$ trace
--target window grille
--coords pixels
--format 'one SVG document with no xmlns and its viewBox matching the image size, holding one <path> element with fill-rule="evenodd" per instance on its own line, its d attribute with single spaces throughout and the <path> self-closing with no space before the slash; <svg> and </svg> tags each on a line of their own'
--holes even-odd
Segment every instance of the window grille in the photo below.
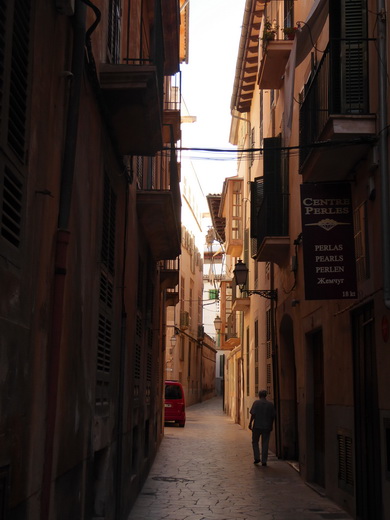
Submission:
<svg viewBox="0 0 390 520">
<path fill-rule="evenodd" d="M 344 430 L 339 430 L 337 434 L 338 448 L 338 479 L 339 487 L 351 493 L 353 492 L 354 485 L 353 474 L 353 446 L 351 434 Z"/>
</svg>

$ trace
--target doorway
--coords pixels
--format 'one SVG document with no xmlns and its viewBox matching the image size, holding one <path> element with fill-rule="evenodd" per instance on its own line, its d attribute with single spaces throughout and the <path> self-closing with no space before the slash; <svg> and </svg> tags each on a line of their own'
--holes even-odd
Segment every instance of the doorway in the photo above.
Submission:
<svg viewBox="0 0 390 520">
<path fill-rule="evenodd" d="M 317 331 L 308 335 L 308 360 L 310 397 L 308 404 L 311 409 L 311 421 L 309 421 L 309 436 L 312 440 L 313 465 L 312 466 L 312 481 L 321 487 L 325 487 L 325 408 L 324 385 L 324 366 L 323 343 L 323 337 L 322 330 Z"/>
<path fill-rule="evenodd" d="M 356 501 L 357 519 L 362 520 L 382 520 L 381 466 L 380 437 L 380 424 L 377 389 L 378 385 L 377 379 L 374 319 L 374 304 L 370 303 L 352 313 L 353 363 L 354 381 L 355 440 L 356 478 Z"/>
<path fill-rule="evenodd" d="M 279 382 L 280 434 L 280 443 L 279 452 L 281 457 L 286 460 L 299 461 L 298 437 L 297 400 L 296 366 L 295 355 L 293 321 L 290 315 L 285 315 L 281 321 L 280 328 L 280 344 L 279 355 L 280 359 L 279 363 L 280 369 L 280 373 L 284 376 L 278 378 Z"/>
</svg>

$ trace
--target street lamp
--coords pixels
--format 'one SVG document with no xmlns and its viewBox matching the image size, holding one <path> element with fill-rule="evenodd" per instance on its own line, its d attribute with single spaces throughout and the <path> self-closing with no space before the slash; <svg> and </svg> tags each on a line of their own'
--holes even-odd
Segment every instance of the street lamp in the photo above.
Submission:
<svg viewBox="0 0 390 520">
<path fill-rule="evenodd" d="M 221 329 L 222 322 L 221 318 L 217 315 L 215 319 L 214 320 L 214 326 L 217 333 L 219 333 Z"/>
<path fill-rule="evenodd" d="M 233 272 L 236 283 L 239 287 L 241 293 L 245 292 L 249 295 L 256 294 L 268 299 L 273 300 L 277 300 L 277 290 L 252 290 L 244 289 L 244 286 L 246 283 L 248 275 L 248 269 L 245 263 L 241 259 L 235 264 L 235 268 Z"/>
</svg>

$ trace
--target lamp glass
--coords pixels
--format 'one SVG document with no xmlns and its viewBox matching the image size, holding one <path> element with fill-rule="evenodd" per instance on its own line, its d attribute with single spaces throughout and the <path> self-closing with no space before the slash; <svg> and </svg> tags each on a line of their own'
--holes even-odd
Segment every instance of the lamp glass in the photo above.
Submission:
<svg viewBox="0 0 390 520">
<path fill-rule="evenodd" d="M 214 320 L 214 326 L 216 331 L 219 332 L 221 329 L 222 321 L 220 317 L 218 315 Z"/>
<path fill-rule="evenodd" d="M 247 280 L 248 274 L 248 269 L 246 265 L 242 260 L 237 260 L 239 261 L 235 264 L 235 268 L 233 272 L 235 279 L 237 285 L 241 287 L 245 285 Z"/>
</svg>

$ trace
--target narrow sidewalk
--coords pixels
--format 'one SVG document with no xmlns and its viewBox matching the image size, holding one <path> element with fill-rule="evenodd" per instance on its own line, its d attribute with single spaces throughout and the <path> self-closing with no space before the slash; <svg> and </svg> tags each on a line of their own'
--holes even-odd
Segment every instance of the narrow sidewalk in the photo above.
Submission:
<svg viewBox="0 0 390 520">
<path fill-rule="evenodd" d="M 250 431 L 244 430 L 224 414 L 220 397 L 187 408 L 187 422 L 185 428 L 167 426 L 162 444 L 147 480 L 133 508 L 128 520 L 252 520 L 344 520 L 352 518 L 328 499 L 319 495 L 303 482 L 299 475 L 290 465 L 270 454 L 268 466 L 254 465 L 253 461 Z"/>
</svg>

